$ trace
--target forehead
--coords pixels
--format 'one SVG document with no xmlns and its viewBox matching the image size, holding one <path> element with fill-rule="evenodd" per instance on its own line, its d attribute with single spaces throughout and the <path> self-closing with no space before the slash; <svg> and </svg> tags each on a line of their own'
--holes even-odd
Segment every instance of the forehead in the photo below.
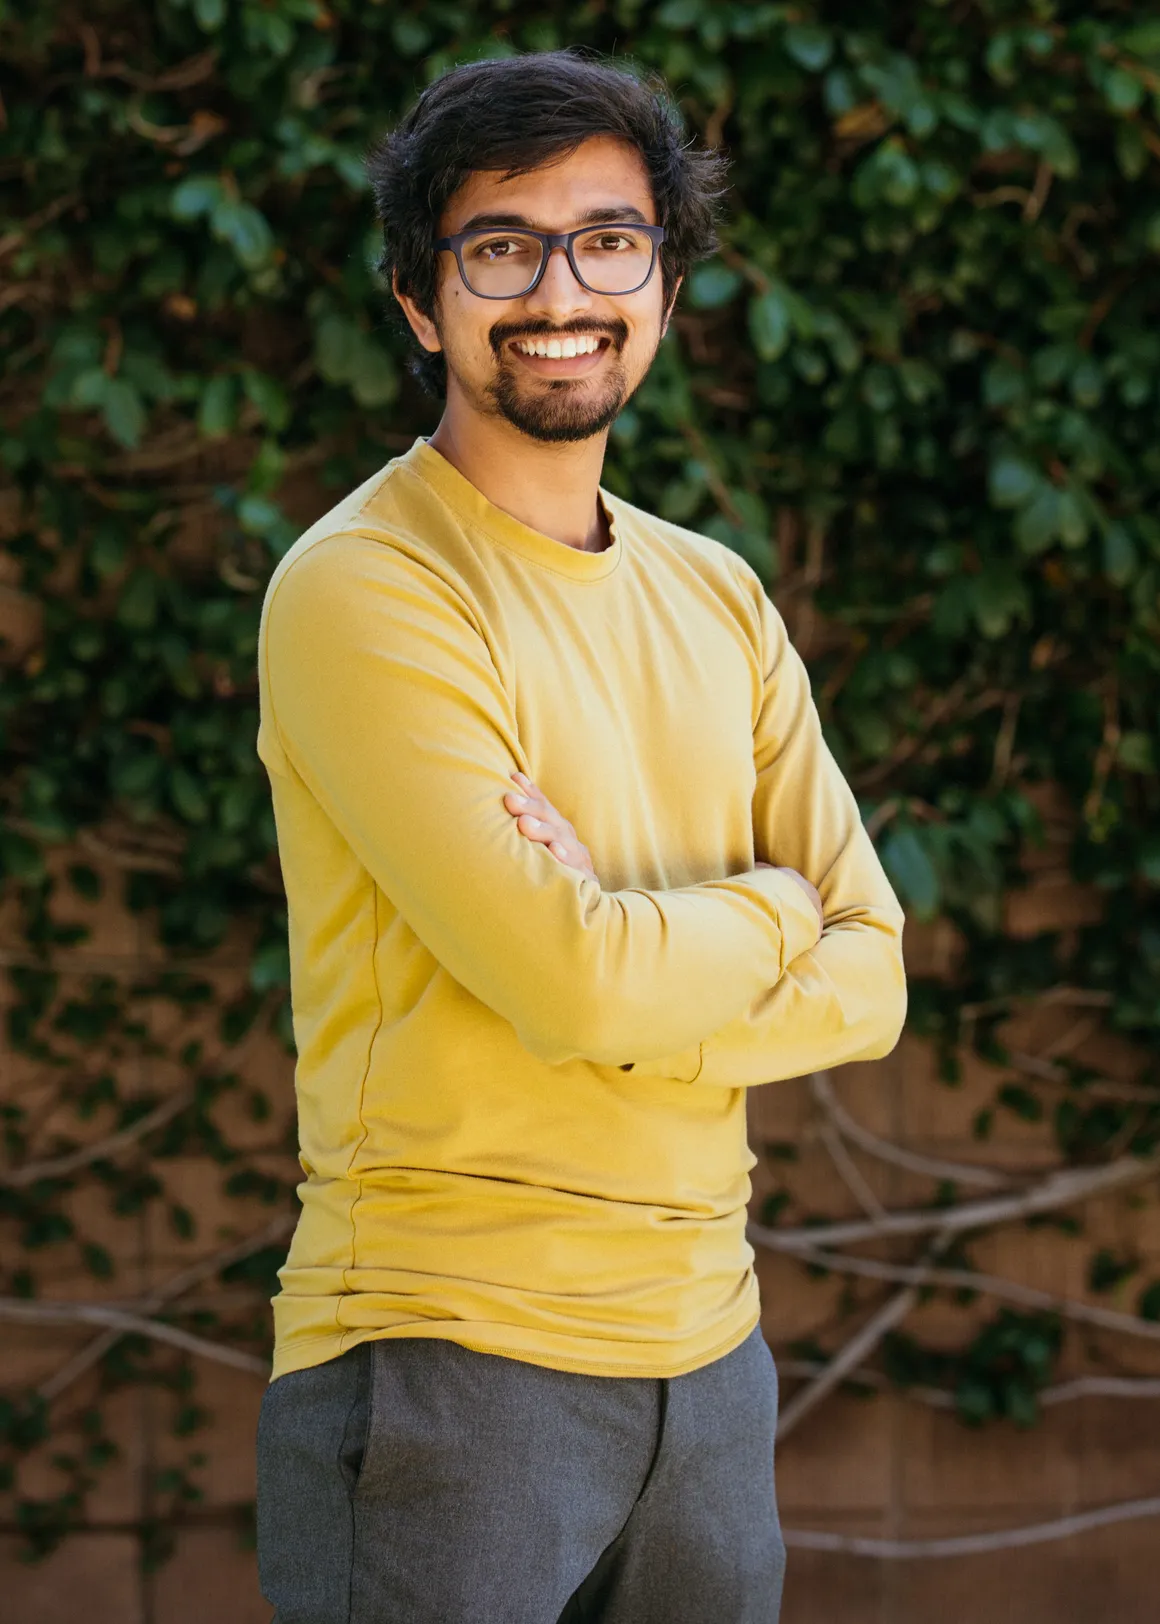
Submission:
<svg viewBox="0 0 1160 1624">
<path fill-rule="evenodd" d="M 505 179 L 502 171 L 479 170 L 473 173 L 448 202 L 441 217 L 441 232 L 450 235 L 464 228 L 467 222 L 481 215 L 522 216 L 531 226 L 550 231 L 566 230 L 588 211 L 626 205 L 640 212 L 648 223 L 659 223 L 643 159 L 637 148 L 613 136 L 596 136 L 585 141 L 573 152 L 512 179 Z"/>
</svg>

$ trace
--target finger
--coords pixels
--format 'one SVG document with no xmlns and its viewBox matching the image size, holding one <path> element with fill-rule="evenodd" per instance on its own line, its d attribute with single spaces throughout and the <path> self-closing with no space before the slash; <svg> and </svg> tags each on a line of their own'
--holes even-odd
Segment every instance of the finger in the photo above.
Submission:
<svg viewBox="0 0 1160 1624">
<path fill-rule="evenodd" d="M 517 816 L 529 815 L 554 826 L 559 836 L 578 845 L 579 841 L 573 826 L 546 798 L 538 794 L 526 794 L 508 790 L 504 798 L 509 811 Z"/>
<path fill-rule="evenodd" d="M 536 783 L 521 772 L 513 772 L 511 775 L 518 785 L 521 792 L 533 801 L 537 801 L 551 813 L 556 811 Z"/>
<path fill-rule="evenodd" d="M 517 820 L 518 829 L 528 838 L 549 845 L 555 840 L 559 844 L 560 832 L 551 822 L 523 813 Z"/>
<path fill-rule="evenodd" d="M 504 799 L 506 808 L 517 817 L 530 816 L 545 821 L 553 821 L 551 808 L 547 806 L 537 797 L 525 795 L 514 790 L 506 793 Z"/>
</svg>

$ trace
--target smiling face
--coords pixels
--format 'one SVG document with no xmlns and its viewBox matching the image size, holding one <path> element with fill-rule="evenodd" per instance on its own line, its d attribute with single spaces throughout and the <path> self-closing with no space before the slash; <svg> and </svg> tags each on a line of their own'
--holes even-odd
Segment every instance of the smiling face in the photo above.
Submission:
<svg viewBox="0 0 1160 1624">
<path fill-rule="evenodd" d="M 502 418 L 533 439 L 549 442 L 580 441 L 606 431 L 647 373 L 667 324 L 659 260 L 646 285 L 631 294 L 593 293 L 576 280 L 564 250 L 556 249 L 533 292 L 505 299 L 480 297 L 466 287 L 452 251 L 439 252 L 439 280 L 433 318 L 425 317 L 407 297 L 399 296 L 413 328 L 426 349 L 443 350 L 447 367 L 448 408 Z M 475 275 L 473 254 L 482 253 L 490 265 L 519 256 L 519 244 L 504 241 L 502 228 L 565 232 L 587 225 L 659 223 L 642 158 L 634 147 L 612 136 L 589 137 L 569 156 L 507 181 L 499 171 L 476 171 L 451 199 L 435 232 L 437 238 L 487 226 L 490 236 L 463 249 L 470 274 Z M 624 239 L 596 234 L 591 251 L 612 256 L 625 249 Z"/>
</svg>

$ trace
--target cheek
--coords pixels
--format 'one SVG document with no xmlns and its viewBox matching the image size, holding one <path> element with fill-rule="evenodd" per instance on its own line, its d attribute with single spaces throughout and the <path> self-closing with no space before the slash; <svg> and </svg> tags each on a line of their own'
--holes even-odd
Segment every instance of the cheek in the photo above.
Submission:
<svg viewBox="0 0 1160 1624">
<path fill-rule="evenodd" d="M 643 366 L 653 357 L 660 339 L 663 314 L 663 308 L 658 301 L 648 312 L 625 312 L 625 319 L 630 321 L 630 334 L 623 357 L 630 367 L 634 365 Z"/>
<path fill-rule="evenodd" d="M 478 301 L 471 299 L 463 288 L 450 285 L 442 290 L 439 309 L 440 337 L 446 352 L 474 367 L 483 364 L 494 364 L 494 357 L 488 335 L 495 318 L 485 311 L 481 312 Z"/>
</svg>

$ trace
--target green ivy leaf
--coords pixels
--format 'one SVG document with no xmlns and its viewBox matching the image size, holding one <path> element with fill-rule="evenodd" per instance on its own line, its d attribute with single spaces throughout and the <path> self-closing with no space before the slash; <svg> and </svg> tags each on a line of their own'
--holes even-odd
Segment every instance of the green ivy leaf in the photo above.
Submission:
<svg viewBox="0 0 1160 1624">
<path fill-rule="evenodd" d="M 1113 520 L 1105 528 L 1103 537 L 1104 555 L 1104 573 L 1107 579 L 1117 586 L 1126 586 L 1138 572 L 1138 561 L 1135 545 L 1126 526 Z"/>
<path fill-rule="evenodd" d="M 956 1409 L 961 1419 L 970 1426 L 979 1426 L 996 1412 L 991 1388 L 983 1381 L 973 1378 L 964 1378 L 957 1385 L 954 1393 Z"/>
<path fill-rule="evenodd" d="M 208 379 L 201 391 L 198 408 L 197 424 L 199 433 L 209 439 L 224 437 L 232 431 L 236 423 L 237 407 L 237 379 L 230 373 L 216 373 Z"/>
<path fill-rule="evenodd" d="M 209 815 L 209 803 L 202 786 L 187 768 L 178 765 L 171 770 L 168 781 L 169 795 L 175 809 L 180 816 L 190 822 L 203 823 Z"/>
<path fill-rule="evenodd" d="M 265 423 L 277 433 L 285 429 L 291 420 L 292 410 L 290 399 L 282 385 L 272 375 L 247 366 L 242 373 L 242 384 L 246 396 L 257 409 Z"/>
<path fill-rule="evenodd" d="M 1117 163 L 1123 175 L 1130 180 L 1137 180 L 1147 167 L 1149 156 L 1149 149 L 1137 122 L 1124 121 L 1117 127 L 1114 143 Z"/>
<path fill-rule="evenodd" d="M 264 216 L 250 204 L 224 195 L 213 208 L 210 219 L 211 229 L 215 237 L 230 244 L 241 262 L 247 269 L 257 269 L 267 263 L 274 247 L 274 236 Z"/>
<path fill-rule="evenodd" d="M 352 393 L 359 405 L 370 408 L 387 405 L 396 398 L 399 388 L 399 380 L 394 362 L 387 352 L 371 341 L 365 341 L 357 352 L 349 374 L 349 381 Z"/>
<path fill-rule="evenodd" d="M 122 624 L 135 630 L 145 630 L 154 624 L 158 608 L 160 581 L 155 572 L 144 568 L 136 568 L 123 586 L 118 602 L 117 618 Z"/>
<path fill-rule="evenodd" d="M 203 32 L 216 32 L 223 26 L 226 14 L 226 0 L 193 0 L 193 11 L 196 22 Z"/>
<path fill-rule="evenodd" d="M 1116 760 L 1128 771 L 1151 776 L 1155 774 L 1157 765 L 1153 738 L 1143 730 L 1133 729 L 1124 732 L 1121 736 L 1117 747 Z"/>
<path fill-rule="evenodd" d="M 1026 584 L 1007 562 L 992 560 L 969 582 L 968 595 L 977 625 L 986 638 L 997 638 L 1006 636 L 1015 620 L 1026 618 L 1029 606 Z"/>
<path fill-rule="evenodd" d="M 1047 550 L 1058 537 L 1060 525 L 1060 497 L 1055 487 L 1048 481 L 1042 480 L 1030 502 L 1018 512 L 1013 528 L 1014 537 L 1021 553 L 1027 556 L 1036 556 Z"/>
<path fill-rule="evenodd" d="M 689 299 L 694 308 L 705 309 L 716 309 L 730 302 L 742 285 L 744 280 L 740 273 L 718 261 L 695 266 L 689 277 Z"/>
<path fill-rule="evenodd" d="M 833 53 L 833 36 L 829 30 L 813 24 L 790 24 L 785 28 L 784 41 L 787 52 L 799 65 L 811 72 L 821 72 L 829 63 Z"/>
<path fill-rule="evenodd" d="M 1041 477 L 1038 469 L 1025 458 L 1013 452 L 1005 452 L 995 457 L 990 465 L 988 482 L 990 497 L 993 505 L 1001 508 L 1018 507 L 1029 501 L 1040 487 Z"/>
<path fill-rule="evenodd" d="M 110 786 L 116 796 L 131 800 L 138 800 L 148 796 L 160 784 L 164 766 L 163 759 L 154 751 L 149 750 L 123 754 L 114 760 L 110 770 Z"/>
<path fill-rule="evenodd" d="M 1087 515 L 1074 491 L 1067 489 L 1058 492 L 1058 531 L 1060 539 L 1065 547 L 1076 548 L 1083 545 L 1089 533 L 1089 527 Z"/>
<path fill-rule="evenodd" d="M 189 221 L 210 214 L 223 200 L 225 195 L 222 183 L 218 177 L 206 175 L 189 176 L 176 186 L 170 196 L 170 212 L 176 220 Z"/>
<path fill-rule="evenodd" d="M 39 846 L 26 836 L 0 825 L 0 877 L 8 877 L 19 882 L 38 883 L 46 873 L 44 858 Z"/>
<path fill-rule="evenodd" d="M 1043 1117 L 1043 1106 L 1038 1097 L 1023 1085 L 1011 1083 L 1002 1086 L 998 1091 L 996 1097 L 999 1103 L 1022 1120 L 1031 1123 L 1040 1122 Z"/>
<path fill-rule="evenodd" d="M 749 329 L 757 354 L 762 361 L 772 362 L 783 354 L 788 344 L 790 331 L 790 305 L 784 288 L 776 285 L 751 300 L 749 306 Z"/>
<path fill-rule="evenodd" d="M 280 941 L 261 947 L 251 960 L 249 976 L 250 985 L 256 992 L 263 993 L 274 987 L 288 987 L 290 983 L 290 966 L 288 946 Z"/>
<path fill-rule="evenodd" d="M 1118 42 L 1120 49 L 1143 59 L 1160 58 L 1160 19 L 1146 21 L 1128 30 L 1121 35 Z"/>
<path fill-rule="evenodd" d="M 430 29 L 418 16 L 404 13 L 393 19 L 391 26 L 392 37 L 396 47 L 403 56 L 410 58 L 421 56 L 430 47 L 433 37 Z"/>
<path fill-rule="evenodd" d="M 96 1279 L 106 1280 L 112 1278 L 115 1272 L 113 1259 L 107 1248 L 95 1242 L 85 1242 L 80 1249 L 85 1266 Z"/>
<path fill-rule="evenodd" d="M 938 911 L 941 895 L 941 890 L 936 869 L 917 830 L 911 828 L 891 829 L 880 847 L 880 856 L 887 873 L 898 890 L 904 903 L 909 902 L 916 918 L 921 921 L 932 919 Z"/>
<path fill-rule="evenodd" d="M 1154 1280 L 1140 1294 L 1137 1305 L 1137 1311 L 1141 1318 L 1152 1322 L 1160 1321 L 1160 1280 Z"/>
<path fill-rule="evenodd" d="M 1144 97 L 1144 86 L 1139 78 L 1125 69 L 1114 67 L 1104 76 L 1103 89 L 1105 100 L 1112 111 L 1120 115 L 1131 115 L 1140 107 Z"/>
<path fill-rule="evenodd" d="M 251 534 L 264 535 L 274 531 L 284 522 L 284 515 L 280 506 L 268 498 L 254 494 L 247 494 L 240 499 L 237 510 L 237 515 L 242 528 Z"/>
<path fill-rule="evenodd" d="M 130 449 L 139 445 L 147 423 L 147 413 L 141 396 L 135 387 L 121 376 L 109 380 L 103 394 L 101 405 L 102 415 L 111 435 L 121 446 Z"/>
</svg>

